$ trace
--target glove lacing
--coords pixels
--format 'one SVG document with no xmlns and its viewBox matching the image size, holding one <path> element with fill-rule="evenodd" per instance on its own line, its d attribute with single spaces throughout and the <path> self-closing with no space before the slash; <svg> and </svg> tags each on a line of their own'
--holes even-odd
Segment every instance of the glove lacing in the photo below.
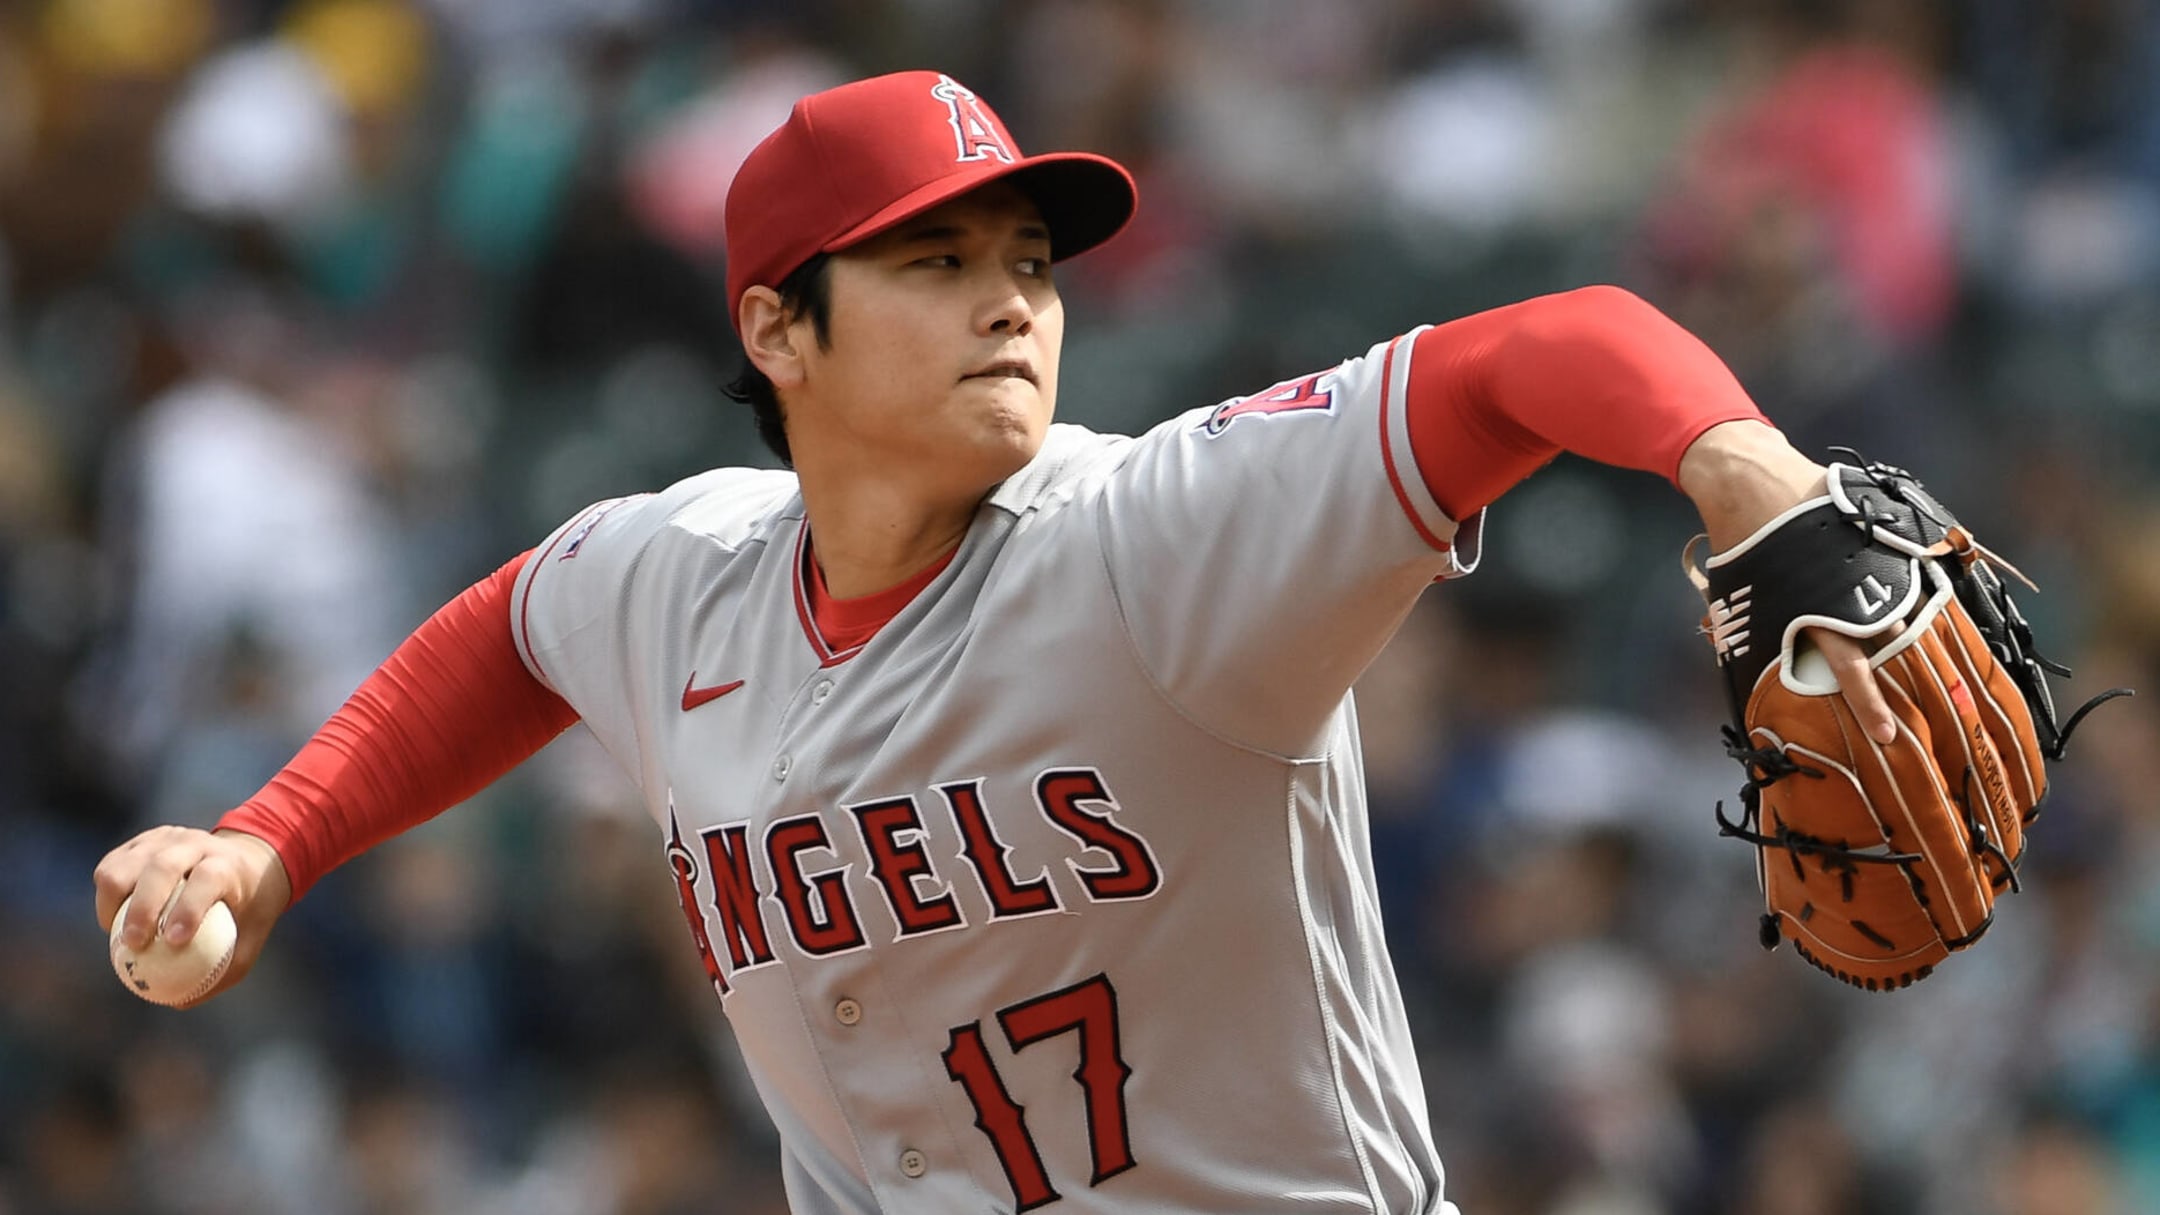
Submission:
<svg viewBox="0 0 2160 1215">
<path fill-rule="evenodd" d="M 1889 851 L 1887 847 L 1863 849 L 1797 832 L 1779 821 L 1773 833 L 1761 830 L 1761 792 L 1778 781 L 1794 775 L 1824 780 L 1825 772 L 1799 762 L 1777 745 L 1751 746 L 1735 726 L 1721 726 L 1727 756 L 1741 763 L 1748 777 L 1738 794 L 1743 808 L 1738 821 L 1725 815 L 1722 798 L 1713 809 L 1720 836 L 1740 839 L 1760 848 L 1777 848 L 1786 852 L 1797 877 L 1802 876 L 1801 857 L 1811 854 L 1820 858 L 1825 871 L 1838 873 L 1845 900 L 1853 898 L 1853 878 L 1860 863 L 1910 865 L 1925 859 L 1918 853 Z M 1762 915 L 1758 935 L 1765 950 L 1775 949 L 1781 937 L 1775 913 Z"/>
</svg>

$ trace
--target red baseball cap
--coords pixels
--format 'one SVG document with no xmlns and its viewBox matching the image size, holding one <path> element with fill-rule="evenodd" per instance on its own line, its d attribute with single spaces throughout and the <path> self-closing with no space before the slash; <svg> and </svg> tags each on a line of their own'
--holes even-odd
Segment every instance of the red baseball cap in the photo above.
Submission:
<svg viewBox="0 0 2160 1215">
<path fill-rule="evenodd" d="M 787 121 L 754 147 L 732 181 L 725 204 L 726 288 L 732 325 L 743 293 L 753 285 L 773 287 L 812 256 L 848 247 L 991 181 L 1009 178 L 1034 201 L 1051 233 L 1053 261 L 1076 255 L 1109 239 L 1125 226 L 1137 205 L 1137 189 L 1130 174 L 1114 160 L 1088 153 L 1053 153 L 1023 158 L 1001 121 L 975 93 L 941 72 L 909 71 L 870 78 L 809 95 L 796 103 Z"/>
</svg>

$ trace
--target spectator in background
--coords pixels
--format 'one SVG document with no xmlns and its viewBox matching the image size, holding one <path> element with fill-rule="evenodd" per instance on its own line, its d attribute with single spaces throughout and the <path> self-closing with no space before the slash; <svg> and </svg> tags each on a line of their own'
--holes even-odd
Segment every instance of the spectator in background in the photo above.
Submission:
<svg viewBox="0 0 2160 1215">
<path fill-rule="evenodd" d="M 1741 330 L 1778 336 L 1810 322 L 1810 310 L 1833 309 L 1845 314 L 1854 336 L 1901 351 L 1924 346 L 1943 333 L 1956 289 L 1951 148 L 1925 65 L 1912 59 L 1914 49 L 1872 38 L 1886 8 L 1917 12 L 1915 0 L 1771 0 L 1741 49 L 1752 58 L 1742 87 L 1684 152 L 1668 198 L 1650 218 L 1651 254 L 1669 277 L 1687 316 L 1737 346 Z"/>
<path fill-rule="evenodd" d="M 188 296 L 181 325 L 192 368 L 186 377 L 147 406 L 120 447 L 114 481 L 131 487 L 132 510 L 113 519 L 115 551 L 125 553 L 130 586 L 125 644 L 97 701 L 98 732 L 144 780 L 146 812 L 196 817 L 251 779 L 261 758 L 244 747 L 221 769 L 204 771 L 189 746 L 218 747 L 235 728 L 274 749 L 326 717 L 389 650 L 405 589 L 388 543 L 389 521 L 358 460 L 321 421 L 295 408 L 309 375 L 312 340 L 291 302 L 254 283 L 231 283 Z M 289 700 L 264 705 L 260 698 L 266 684 L 286 689 Z M 165 784 L 185 776 L 185 791 Z"/>
<path fill-rule="evenodd" d="M 653 231 L 689 257 L 716 267 L 724 250 L 724 206 L 727 190 L 744 159 L 763 137 L 784 122 L 797 99 L 845 81 L 845 71 L 833 58 L 778 31 L 760 31 L 741 39 L 710 89 L 676 112 L 629 153 L 625 187 L 635 214 Z"/>
<path fill-rule="evenodd" d="M 1839 442 L 1894 459 L 1941 448 L 1969 427 L 1950 424 L 1932 357 L 1952 318 L 1958 283 L 1953 183 L 1957 163 L 1925 55 L 1938 41 L 1942 13 L 1924 0 L 1764 0 L 1744 8 L 1734 31 L 1735 67 L 1731 91 L 1676 160 L 1671 179 L 1643 222 L 1637 255 L 1651 295 L 1712 346 L 1811 451 Z M 1951 498 L 1964 488 L 1947 472 L 1929 482 Z"/>
<path fill-rule="evenodd" d="M 2147 0 L 2057 0 L 2042 5 L 2015 0 L 1969 0 L 1962 25 L 1976 103 L 1991 117 L 2006 197 L 1994 246 L 1975 249 L 1984 269 L 2003 280 L 2014 303 L 2031 313 L 2090 306 L 2138 289 L 2160 265 L 2160 7 Z"/>
</svg>

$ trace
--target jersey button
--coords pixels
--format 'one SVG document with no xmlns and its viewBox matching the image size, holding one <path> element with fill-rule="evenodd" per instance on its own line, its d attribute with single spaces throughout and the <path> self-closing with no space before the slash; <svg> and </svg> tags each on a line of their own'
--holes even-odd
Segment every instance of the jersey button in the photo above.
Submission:
<svg viewBox="0 0 2160 1215">
<path fill-rule="evenodd" d="M 899 1158 L 899 1166 L 902 1173 L 909 1178 L 919 1178 L 927 1172 L 927 1158 L 918 1150 L 910 1148 L 902 1152 Z"/>
<path fill-rule="evenodd" d="M 821 680 L 813 687 L 811 697 L 812 703 L 815 705 L 824 703 L 832 693 L 834 685 L 832 680 Z"/>
<path fill-rule="evenodd" d="M 792 765 L 790 756 L 783 754 L 775 760 L 772 769 L 773 778 L 777 781 L 784 781 L 791 770 Z"/>
<path fill-rule="evenodd" d="M 862 1018 L 862 1009 L 859 1003 L 851 998 L 842 998 L 834 1005 L 834 1014 L 837 1021 L 845 1026 L 855 1026 Z"/>
</svg>

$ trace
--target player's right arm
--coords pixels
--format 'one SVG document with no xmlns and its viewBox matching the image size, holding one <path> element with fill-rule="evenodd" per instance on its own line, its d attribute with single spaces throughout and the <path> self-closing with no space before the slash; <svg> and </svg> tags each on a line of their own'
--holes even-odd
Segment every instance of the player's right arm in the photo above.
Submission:
<svg viewBox="0 0 2160 1215">
<path fill-rule="evenodd" d="M 122 934 L 137 949 L 148 942 L 175 887 L 185 883 L 162 923 L 172 941 L 188 940 L 214 902 L 226 901 L 240 929 L 233 963 L 213 996 L 247 975 L 280 915 L 323 874 L 368 847 L 420 823 L 469 797 L 537 751 L 576 720 L 576 711 L 527 670 L 512 636 L 513 589 L 527 553 L 450 601 L 402 643 L 267 785 L 210 831 L 178 826 L 153 827 L 109 852 L 94 871 L 98 920 L 108 932 L 122 900 L 137 892 Z"/>
<path fill-rule="evenodd" d="M 669 571 L 696 578 L 699 558 L 722 553 L 778 505 L 794 499 L 792 474 L 722 468 L 686 479 L 660 493 L 602 501 L 573 516 L 541 544 L 459 595 L 413 632 L 260 792 L 222 818 L 214 830 L 155 827 L 107 854 L 95 873 L 99 920 L 108 930 L 122 900 L 138 892 L 122 932 L 131 943 L 146 942 L 174 888 L 186 881 L 163 926 L 169 939 L 186 941 L 214 902 L 227 901 L 240 928 L 234 963 L 213 996 L 246 975 L 283 910 L 339 863 L 472 797 L 582 718 L 619 761 L 635 755 L 639 718 L 634 695 L 640 675 L 623 653 L 636 603 L 668 600 Z"/>
</svg>

